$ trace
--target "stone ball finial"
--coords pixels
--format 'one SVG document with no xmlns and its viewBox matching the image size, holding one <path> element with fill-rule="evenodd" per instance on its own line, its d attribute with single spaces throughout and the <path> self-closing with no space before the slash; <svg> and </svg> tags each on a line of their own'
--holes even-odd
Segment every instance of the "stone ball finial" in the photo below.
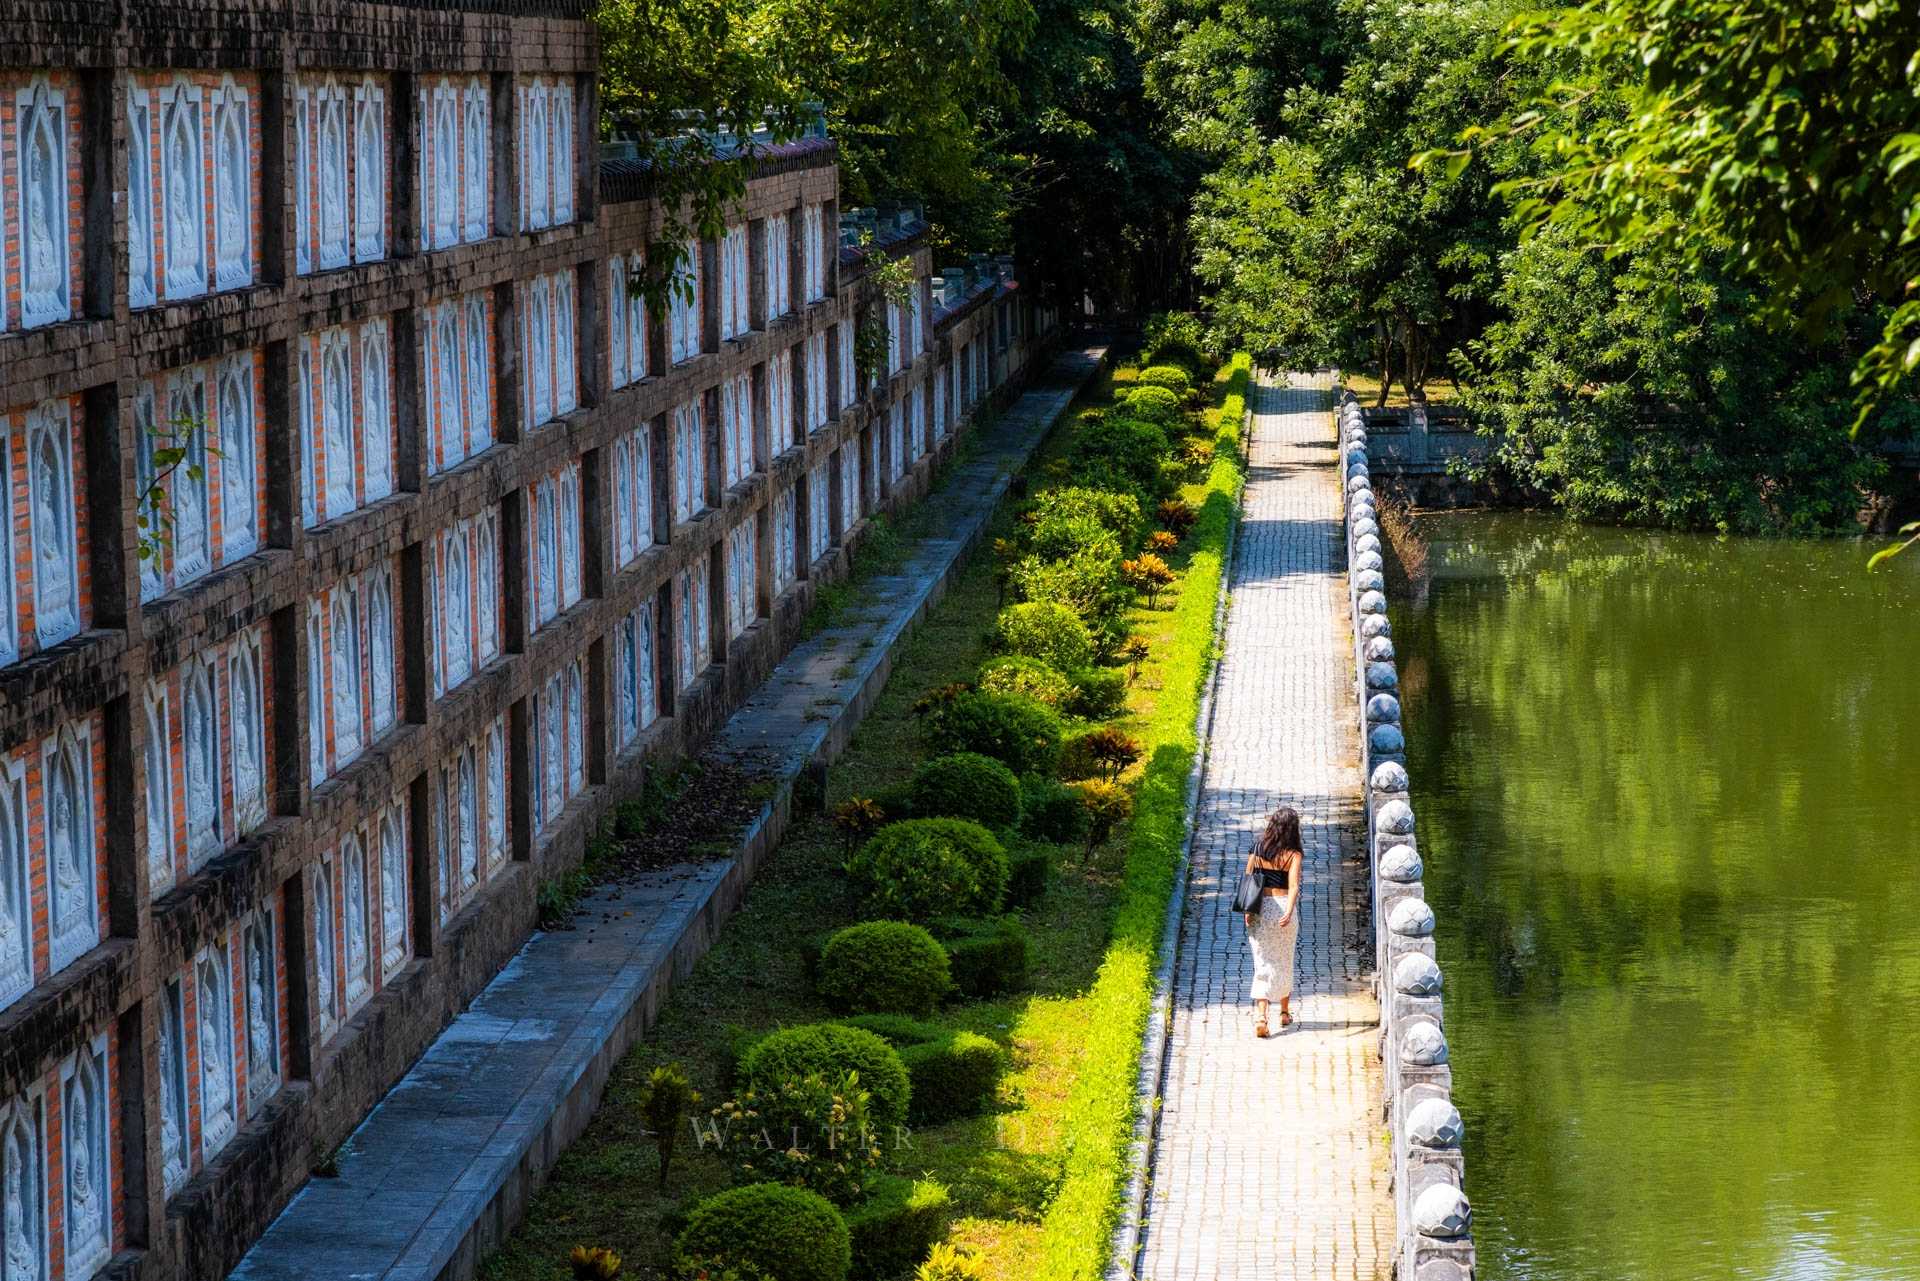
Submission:
<svg viewBox="0 0 1920 1281">
<path fill-rule="evenodd" d="M 1439 994 L 1442 986 L 1441 971 L 1434 959 L 1422 953 L 1408 953 L 1394 963 L 1392 974 L 1395 990 L 1404 995 L 1420 997 L 1429 997 Z"/>
<path fill-rule="evenodd" d="M 1348 493 L 1357 494 L 1363 491 L 1370 491 L 1371 487 L 1368 479 L 1363 473 L 1349 478 L 1347 485 Z"/>
<path fill-rule="evenodd" d="M 1410 1140 L 1420 1146 L 1433 1149 L 1459 1148 L 1464 1138 L 1464 1123 L 1461 1115 L 1448 1098 L 1430 1095 L 1414 1105 L 1408 1113 L 1406 1128 Z"/>
<path fill-rule="evenodd" d="M 1379 829 L 1384 832 L 1396 835 L 1404 835 L 1415 831 L 1415 817 L 1411 806 L 1405 800 L 1394 800 L 1388 802 L 1381 807 L 1376 817 Z"/>
<path fill-rule="evenodd" d="M 1357 553 L 1354 560 L 1354 568 L 1358 570 L 1383 570 L 1383 560 L 1378 550 L 1365 550 Z"/>
<path fill-rule="evenodd" d="M 1382 613 L 1363 618 L 1360 624 L 1360 633 L 1363 638 L 1369 638 L 1391 635 L 1391 625 L 1389 619 Z"/>
<path fill-rule="evenodd" d="M 1350 465 L 1357 463 L 1364 464 L 1368 462 L 1368 452 L 1363 445 L 1348 445 L 1345 455 L 1345 461 Z"/>
<path fill-rule="evenodd" d="M 1354 573 L 1354 585 L 1357 591 L 1383 591 L 1385 584 L 1384 576 L 1380 570 L 1361 570 Z"/>
<path fill-rule="evenodd" d="M 1374 769 L 1370 777 L 1370 785 L 1375 791 L 1386 792 L 1404 792 L 1408 790 L 1409 780 L 1406 768 L 1399 761 L 1381 761 Z M 1383 699 L 1390 696 L 1377 696 Z"/>
<path fill-rule="evenodd" d="M 1379 591 L 1366 591 L 1359 598 L 1358 607 L 1363 614 L 1383 614 L 1386 609 L 1386 601 L 1383 593 Z"/>
<path fill-rule="evenodd" d="M 1366 478 L 1370 475 L 1368 465 L 1363 462 L 1350 464 L 1346 470 L 1346 475 L 1350 481 L 1355 478 Z"/>
<path fill-rule="evenodd" d="M 1437 1023 L 1425 1019 L 1410 1021 L 1402 1033 L 1401 1048 L 1403 1061 L 1419 1066 L 1436 1066 L 1448 1062 L 1448 1050 L 1445 1037 Z"/>
<path fill-rule="evenodd" d="M 1378 523 L 1371 517 L 1362 516 L 1355 520 L 1353 530 L 1355 537 L 1378 534 Z"/>
<path fill-rule="evenodd" d="M 1369 698 L 1366 704 L 1366 717 L 1369 722 L 1378 723 L 1397 722 L 1400 718 L 1400 707 L 1398 699 L 1391 694 L 1379 693 Z"/>
<path fill-rule="evenodd" d="M 1397 690 L 1397 673 L 1393 664 L 1385 662 L 1367 663 L 1365 677 L 1367 688 L 1375 690 Z"/>
<path fill-rule="evenodd" d="M 1405 745 L 1404 735 L 1398 725 L 1387 723 L 1373 725 L 1368 732 L 1368 742 L 1370 750 L 1376 754 L 1398 754 L 1404 751 Z"/>
<path fill-rule="evenodd" d="M 1450 1184 L 1441 1182 L 1432 1184 L 1421 1191 L 1415 1199 L 1412 1211 L 1416 1229 L 1421 1235 L 1432 1238 L 1451 1239 L 1465 1235 L 1471 1227 L 1471 1208 L 1463 1192 Z"/>
<path fill-rule="evenodd" d="M 1370 490 L 1354 496 L 1349 505 L 1354 519 L 1376 519 L 1375 504 Z"/>
<path fill-rule="evenodd" d="M 1395 657 L 1395 650 L 1391 640 L 1383 635 L 1366 639 L 1363 646 L 1364 657 L 1370 662 L 1392 662 Z"/>
<path fill-rule="evenodd" d="M 1354 543 L 1356 552 L 1369 552 L 1378 553 L 1382 551 L 1381 543 L 1377 534 L 1368 533 L 1356 536 Z"/>
<path fill-rule="evenodd" d="M 1432 909 L 1423 899 L 1415 897 L 1402 897 L 1389 910 L 1388 921 L 1390 930 L 1397 935 L 1409 938 L 1422 938 L 1430 936 L 1433 932 L 1435 921 Z"/>
<path fill-rule="evenodd" d="M 1379 873 L 1383 878 L 1398 883 L 1409 884 L 1419 880 L 1423 871 L 1422 861 L 1412 846 L 1399 844 L 1388 849 L 1379 859 Z"/>
</svg>

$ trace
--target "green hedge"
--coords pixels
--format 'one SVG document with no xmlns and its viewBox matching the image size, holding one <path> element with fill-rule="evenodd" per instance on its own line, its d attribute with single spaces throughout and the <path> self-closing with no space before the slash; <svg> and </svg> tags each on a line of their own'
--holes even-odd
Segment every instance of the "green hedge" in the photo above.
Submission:
<svg viewBox="0 0 1920 1281">
<path fill-rule="evenodd" d="M 929 1015 L 953 988 L 948 955 L 924 927 L 897 921 L 869 921 L 844 928 L 832 934 L 819 956 L 817 988 L 824 999 L 837 1009 L 855 1012 L 899 1012 Z"/>
<path fill-rule="evenodd" d="M 1214 613 L 1243 475 L 1239 449 L 1250 360 L 1244 354 L 1234 358 L 1216 428 L 1216 450 L 1190 543 L 1188 572 L 1173 613 L 1174 642 L 1162 648 L 1163 686 L 1148 722 L 1137 733 L 1149 751 L 1127 837 L 1126 863 L 1108 947 L 1089 997 L 1086 1045 L 1068 1101 L 1063 1179 L 1043 1218 L 1029 1281 L 1086 1281 L 1103 1275 L 1110 1239 L 1118 1218 L 1136 1106 L 1137 1075 L 1159 937 L 1185 832 L 1185 786 L 1195 750 L 1195 719 L 1214 641 Z"/>
<path fill-rule="evenodd" d="M 848 1227 L 834 1206 L 818 1194 L 799 1188 L 773 1184 L 754 1184 L 728 1190 L 698 1203 L 676 1241 L 675 1263 L 681 1276 L 694 1276 L 710 1264 L 746 1270 L 769 1281 L 845 1281 L 852 1260 Z"/>
<path fill-rule="evenodd" d="M 937 923 L 937 930 L 949 956 L 949 968 L 956 990 L 968 997 L 981 998 L 1020 990 L 1026 986 L 1032 942 L 1026 929 L 1013 916 L 989 920 L 971 920 Z"/>
<path fill-rule="evenodd" d="M 985 827 L 965 819 L 925 818 L 890 824 L 866 840 L 847 865 L 849 875 L 864 894 L 866 909 L 875 917 L 921 921 L 948 914 L 996 911 L 1004 900 L 1009 873 L 1006 850 Z"/>
<path fill-rule="evenodd" d="M 890 1281 L 910 1275 L 920 1264 L 943 1232 L 950 1206 L 949 1190 L 937 1182 L 884 1174 L 873 1181 L 868 1199 L 844 1213 L 851 1242 L 851 1281 Z"/>
<path fill-rule="evenodd" d="M 907 788 L 913 813 L 921 817 L 951 817 L 973 820 L 990 829 L 1009 829 L 1016 826 L 1020 815 L 1021 797 L 1017 776 L 1001 761 L 978 753 L 964 752 L 929 759 L 917 767 Z"/>
<path fill-rule="evenodd" d="M 934 1041 L 906 1046 L 898 1050 L 914 1085 L 909 1117 L 914 1125 L 935 1125 L 966 1116 L 978 1115 L 992 1106 L 1006 1059 L 999 1046 L 984 1036 L 961 1030 Z"/>
<path fill-rule="evenodd" d="M 886 1140 L 908 1115 L 910 1092 L 909 1077 L 899 1055 L 884 1038 L 859 1028 L 836 1023 L 820 1023 L 781 1029 L 756 1042 L 743 1058 L 741 1076 L 755 1092 L 771 1090 L 784 1081 L 818 1074 L 833 1080 L 849 1070 L 857 1073 L 859 1084 L 871 1094 L 870 1114 L 874 1128 Z"/>
</svg>

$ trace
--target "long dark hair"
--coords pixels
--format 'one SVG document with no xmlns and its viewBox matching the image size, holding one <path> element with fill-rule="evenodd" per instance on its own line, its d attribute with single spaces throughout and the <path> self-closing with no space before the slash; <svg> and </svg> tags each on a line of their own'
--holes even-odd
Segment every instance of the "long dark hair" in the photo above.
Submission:
<svg viewBox="0 0 1920 1281">
<path fill-rule="evenodd" d="M 1280 806 L 1270 817 L 1256 847 L 1256 855 L 1263 861 L 1275 861 L 1286 853 L 1303 854 L 1299 814 L 1291 806 Z"/>
</svg>

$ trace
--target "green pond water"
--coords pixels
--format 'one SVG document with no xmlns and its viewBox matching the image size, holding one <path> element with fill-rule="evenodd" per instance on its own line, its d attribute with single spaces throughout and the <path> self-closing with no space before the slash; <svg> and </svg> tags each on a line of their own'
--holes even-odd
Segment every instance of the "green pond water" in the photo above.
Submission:
<svg viewBox="0 0 1920 1281">
<path fill-rule="evenodd" d="M 1438 931 L 1457 1104 L 1467 1120 L 1466 1158 L 1482 1281 L 1920 1278 L 1920 557 L 1868 577 L 1862 544 L 1740 541 L 1579 527 L 1546 517 L 1457 513 L 1421 519 L 1431 546 L 1426 599 L 1401 590 L 1394 612 L 1418 829 Z"/>
</svg>

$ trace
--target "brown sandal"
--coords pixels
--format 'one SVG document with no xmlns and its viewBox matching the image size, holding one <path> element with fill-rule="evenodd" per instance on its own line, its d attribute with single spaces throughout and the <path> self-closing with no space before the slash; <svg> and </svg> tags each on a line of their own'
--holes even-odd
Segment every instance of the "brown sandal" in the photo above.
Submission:
<svg viewBox="0 0 1920 1281">
<path fill-rule="evenodd" d="M 1282 1010 L 1280 1016 L 1281 1027 L 1284 1028 L 1290 1025 L 1294 1022 L 1294 1018 L 1289 1011 Z"/>
<path fill-rule="evenodd" d="M 1256 1022 L 1255 1031 L 1256 1037 L 1262 1039 L 1269 1037 L 1269 1025 L 1266 1019 L 1262 1018 Z"/>
</svg>

